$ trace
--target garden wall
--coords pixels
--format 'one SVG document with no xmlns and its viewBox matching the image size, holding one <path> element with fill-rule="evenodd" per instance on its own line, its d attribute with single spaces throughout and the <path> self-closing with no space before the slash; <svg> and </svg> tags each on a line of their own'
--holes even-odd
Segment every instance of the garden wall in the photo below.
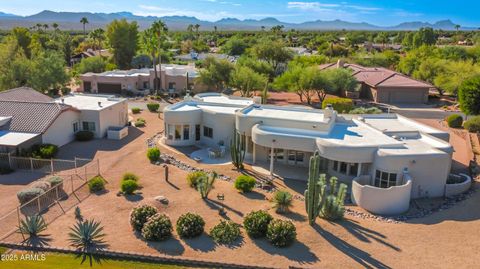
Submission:
<svg viewBox="0 0 480 269">
<path fill-rule="evenodd" d="M 445 189 L 445 196 L 453 196 L 461 194 L 467 191 L 471 186 L 471 179 L 468 175 L 464 174 L 460 174 L 461 177 L 465 179 L 462 183 L 452 184 L 446 184 Z"/>
</svg>

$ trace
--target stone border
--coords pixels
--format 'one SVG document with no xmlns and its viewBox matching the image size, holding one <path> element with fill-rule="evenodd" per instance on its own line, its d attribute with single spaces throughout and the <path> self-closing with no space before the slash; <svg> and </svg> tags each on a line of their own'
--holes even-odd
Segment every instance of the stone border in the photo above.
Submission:
<svg viewBox="0 0 480 269">
<path fill-rule="evenodd" d="M 154 262 L 160 262 L 177 265 L 193 266 L 197 266 L 209 268 L 230 268 L 237 269 L 235 268 L 258 269 L 273 269 L 276 267 L 266 267 L 255 265 L 245 265 L 233 263 L 216 262 L 207 260 L 186 258 L 187 257 L 176 257 L 162 256 L 137 252 L 107 250 L 106 250 L 99 250 L 92 253 L 108 258 L 119 259 L 156 263 Z M 20 244 L 5 242 L 0 242 L 0 246 L 12 249 L 36 251 L 49 252 L 54 252 L 68 254 L 84 254 L 80 251 L 72 248 L 64 248 L 48 246 L 40 247 L 33 247 Z"/>
</svg>

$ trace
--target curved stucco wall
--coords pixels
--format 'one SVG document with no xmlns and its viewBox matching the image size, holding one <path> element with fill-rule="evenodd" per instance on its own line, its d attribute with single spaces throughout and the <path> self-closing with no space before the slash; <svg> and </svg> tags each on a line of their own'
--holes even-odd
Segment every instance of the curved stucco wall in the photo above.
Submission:
<svg viewBox="0 0 480 269">
<path fill-rule="evenodd" d="M 288 135 L 287 133 L 280 133 L 275 131 L 275 128 L 270 128 L 272 127 L 256 124 L 258 125 L 253 126 L 251 134 L 252 136 L 252 141 L 256 144 L 261 146 L 279 148 L 292 150 L 296 150 L 308 152 L 313 152 L 315 149 L 315 138 L 311 137 L 304 137 L 292 135 Z"/>
<path fill-rule="evenodd" d="M 451 164 L 451 156 L 448 154 L 440 151 L 434 150 L 420 154 L 391 154 L 390 151 L 379 149 L 375 155 L 372 172 L 372 177 L 377 169 L 385 172 L 401 174 L 405 167 L 408 169 L 409 173 L 413 179 L 412 186 L 412 198 L 429 197 L 440 197 L 444 195 L 444 190 L 447 178 L 450 172 Z"/>
<path fill-rule="evenodd" d="M 374 154 L 378 148 L 374 147 L 367 147 L 347 145 L 342 144 L 338 143 L 333 143 L 329 141 L 320 138 L 316 138 L 316 145 L 318 149 L 321 156 L 333 160 L 355 163 L 371 163 L 374 158 Z"/>
<path fill-rule="evenodd" d="M 471 177 L 465 174 L 459 174 L 461 177 L 465 179 L 462 183 L 454 184 L 446 184 L 445 191 L 445 196 L 453 196 L 461 194 L 467 191 L 471 186 Z"/>
<path fill-rule="evenodd" d="M 404 185 L 389 187 L 391 188 L 378 188 L 373 186 L 367 185 L 370 178 L 370 176 L 362 176 L 354 179 L 352 182 L 352 190 L 351 197 L 353 202 L 371 213 L 383 215 L 393 215 L 400 214 L 408 210 L 410 201 L 412 185 L 412 180 L 408 180 Z"/>
</svg>

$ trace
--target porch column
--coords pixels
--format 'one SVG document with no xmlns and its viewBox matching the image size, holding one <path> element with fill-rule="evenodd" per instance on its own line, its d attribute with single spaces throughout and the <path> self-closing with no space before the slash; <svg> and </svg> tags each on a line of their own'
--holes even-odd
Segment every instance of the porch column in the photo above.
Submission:
<svg viewBox="0 0 480 269">
<path fill-rule="evenodd" d="M 359 177 L 361 175 L 362 163 L 360 163 L 358 164 L 357 177 Z"/>
<path fill-rule="evenodd" d="M 274 160 L 275 156 L 274 155 L 274 149 L 273 144 L 271 148 L 270 159 L 270 175 L 273 179 L 273 174 Z"/>
<path fill-rule="evenodd" d="M 256 145 L 252 140 L 253 147 L 252 152 L 253 150 L 252 155 L 253 155 L 252 158 L 253 164 L 257 163 L 256 162 Z"/>
</svg>

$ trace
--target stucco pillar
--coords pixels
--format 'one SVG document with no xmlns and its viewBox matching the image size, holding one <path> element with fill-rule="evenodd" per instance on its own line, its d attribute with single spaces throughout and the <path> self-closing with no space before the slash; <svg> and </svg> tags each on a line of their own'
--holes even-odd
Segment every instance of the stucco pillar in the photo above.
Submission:
<svg viewBox="0 0 480 269">
<path fill-rule="evenodd" d="M 252 161 L 254 165 L 256 162 L 256 144 L 254 143 L 252 143 L 253 145 L 252 153 L 253 157 L 252 155 Z"/>
<path fill-rule="evenodd" d="M 275 159 L 274 153 L 274 149 L 273 144 L 271 148 L 270 159 L 270 175 L 273 179 L 273 175 L 274 161 L 274 157 Z"/>
<path fill-rule="evenodd" d="M 362 163 L 360 163 L 358 164 L 357 177 L 359 177 L 361 175 Z"/>
</svg>

